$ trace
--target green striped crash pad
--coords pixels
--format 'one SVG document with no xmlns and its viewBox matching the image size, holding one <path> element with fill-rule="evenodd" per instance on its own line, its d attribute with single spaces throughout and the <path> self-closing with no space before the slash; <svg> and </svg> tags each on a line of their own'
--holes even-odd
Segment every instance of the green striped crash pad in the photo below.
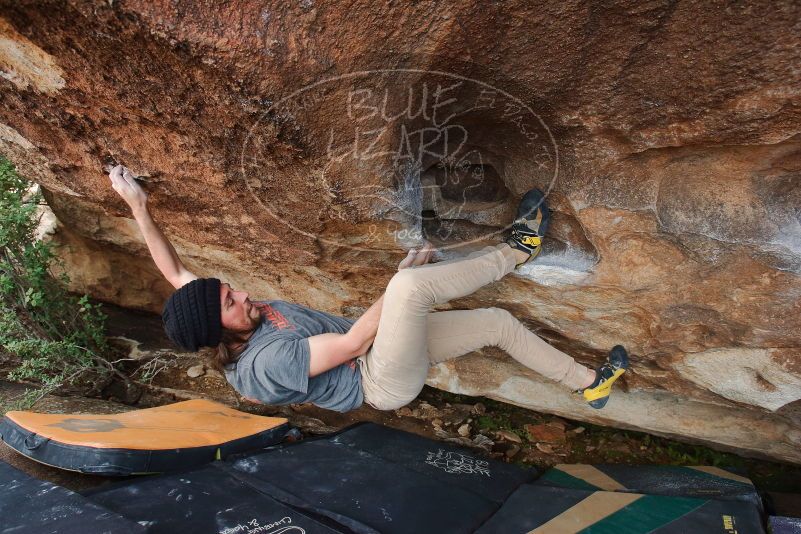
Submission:
<svg viewBox="0 0 801 534">
<path fill-rule="evenodd" d="M 764 533 L 759 512 L 755 507 L 738 501 L 650 495 L 630 493 L 590 491 L 526 484 L 513 493 L 496 514 L 477 530 L 478 534 L 508 534 L 512 533 L 547 534 L 577 533 L 590 534 L 736 534 Z"/>
<path fill-rule="evenodd" d="M 728 470 L 710 466 L 684 466 L 559 464 L 548 470 L 534 484 L 594 491 L 634 492 L 653 495 L 710 498 L 745 501 L 752 504 L 762 511 L 762 500 L 750 479 Z"/>
</svg>

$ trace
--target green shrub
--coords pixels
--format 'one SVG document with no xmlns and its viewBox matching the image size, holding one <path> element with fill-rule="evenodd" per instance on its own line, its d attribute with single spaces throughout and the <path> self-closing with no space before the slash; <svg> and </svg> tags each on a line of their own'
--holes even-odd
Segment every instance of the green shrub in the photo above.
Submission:
<svg viewBox="0 0 801 534">
<path fill-rule="evenodd" d="M 110 351 L 105 335 L 105 316 L 86 296 L 76 297 L 67 291 L 68 276 L 55 277 L 50 269 L 57 261 L 52 244 L 36 239 L 37 207 L 44 202 L 40 193 L 32 188 L 32 184 L 19 176 L 11 162 L 0 156 L 0 357 L 13 367 L 7 378 L 33 385 L 24 396 L 15 403 L 16 407 L 28 406 L 42 396 L 57 389 L 74 388 L 86 393 L 107 383 L 114 368 L 105 357 Z"/>
</svg>

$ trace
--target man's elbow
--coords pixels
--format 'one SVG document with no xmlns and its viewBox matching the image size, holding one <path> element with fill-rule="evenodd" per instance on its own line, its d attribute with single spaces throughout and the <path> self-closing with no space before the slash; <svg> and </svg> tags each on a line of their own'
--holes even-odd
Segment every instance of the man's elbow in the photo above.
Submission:
<svg viewBox="0 0 801 534">
<path fill-rule="evenodd" d="M 359 339 L 349 332 L 341 336 L 342 344 L 340 353 L 347 356 L 348 359 L 353 358 L 361 354 L 360 350 L 364 344 L 364 340 Z"/>
<path fill-rule="evenodd" d="M 176 290 L 180 288 L 190 282 L 198 278 L 197 276 L 185 269 L 181 269 L 174 273 L 166 274 L 165 273 L 165 277 L 168 281 Z"/>
<path fill-rule="evenodd" d="M 173 287 L 173 288 L 177 290 L 181 288 L 183 284 L 179 279 L 177 276 L 166 276 L 165 274 L 165 278 Z"/>
</svg>

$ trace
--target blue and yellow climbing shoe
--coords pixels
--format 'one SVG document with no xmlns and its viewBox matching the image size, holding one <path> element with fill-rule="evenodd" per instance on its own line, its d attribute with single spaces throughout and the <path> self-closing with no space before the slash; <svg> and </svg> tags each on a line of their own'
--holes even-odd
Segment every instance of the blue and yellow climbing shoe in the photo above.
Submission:
<svg viewBox="0 0 801 534">
<path fill-rule="evenodd" d="M 525 261 L 517 264 L 516 268 L 534 259 L 540 252 L 542 248 L 542 241 L 550 220 L 544 193 L 540 190 L 534 187 L 523 196 L 519 205 L 516 217 L 512 225 L 512 233 L 505 241 L 512 248 L 526 252 L 530 255 Z"/>
<path fill-rule="evenodd" d="M 600 366 L 596 371 L 596 379 L 590 386 L 580 391 L 588 402 L 592 408 L 600 409 L 604 407 L 608 401 L 612 386 L 617 379 L 628 369 L 629 364 L 628 355 L 624 347 L 620 345 L 616 345 L 612 349 L 607 357 L 607 361 Z"/>
</svg>

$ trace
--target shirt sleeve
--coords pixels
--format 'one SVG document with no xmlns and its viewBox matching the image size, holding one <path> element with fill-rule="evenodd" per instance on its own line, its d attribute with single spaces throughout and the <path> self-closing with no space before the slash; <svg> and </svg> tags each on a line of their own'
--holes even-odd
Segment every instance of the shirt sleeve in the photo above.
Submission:
<svg viewBox="0 0 801 534">
<path fill-rule="evenodd" d="M 310 363 L 310 349 L 308 338 L 298 337 L 279 337 L 261 348 L 254 361 L 254 370 L 258 374 L 262 374 L 264 378 L 287 389 L 306 394 L 308 390 Z"/>
</svg>

